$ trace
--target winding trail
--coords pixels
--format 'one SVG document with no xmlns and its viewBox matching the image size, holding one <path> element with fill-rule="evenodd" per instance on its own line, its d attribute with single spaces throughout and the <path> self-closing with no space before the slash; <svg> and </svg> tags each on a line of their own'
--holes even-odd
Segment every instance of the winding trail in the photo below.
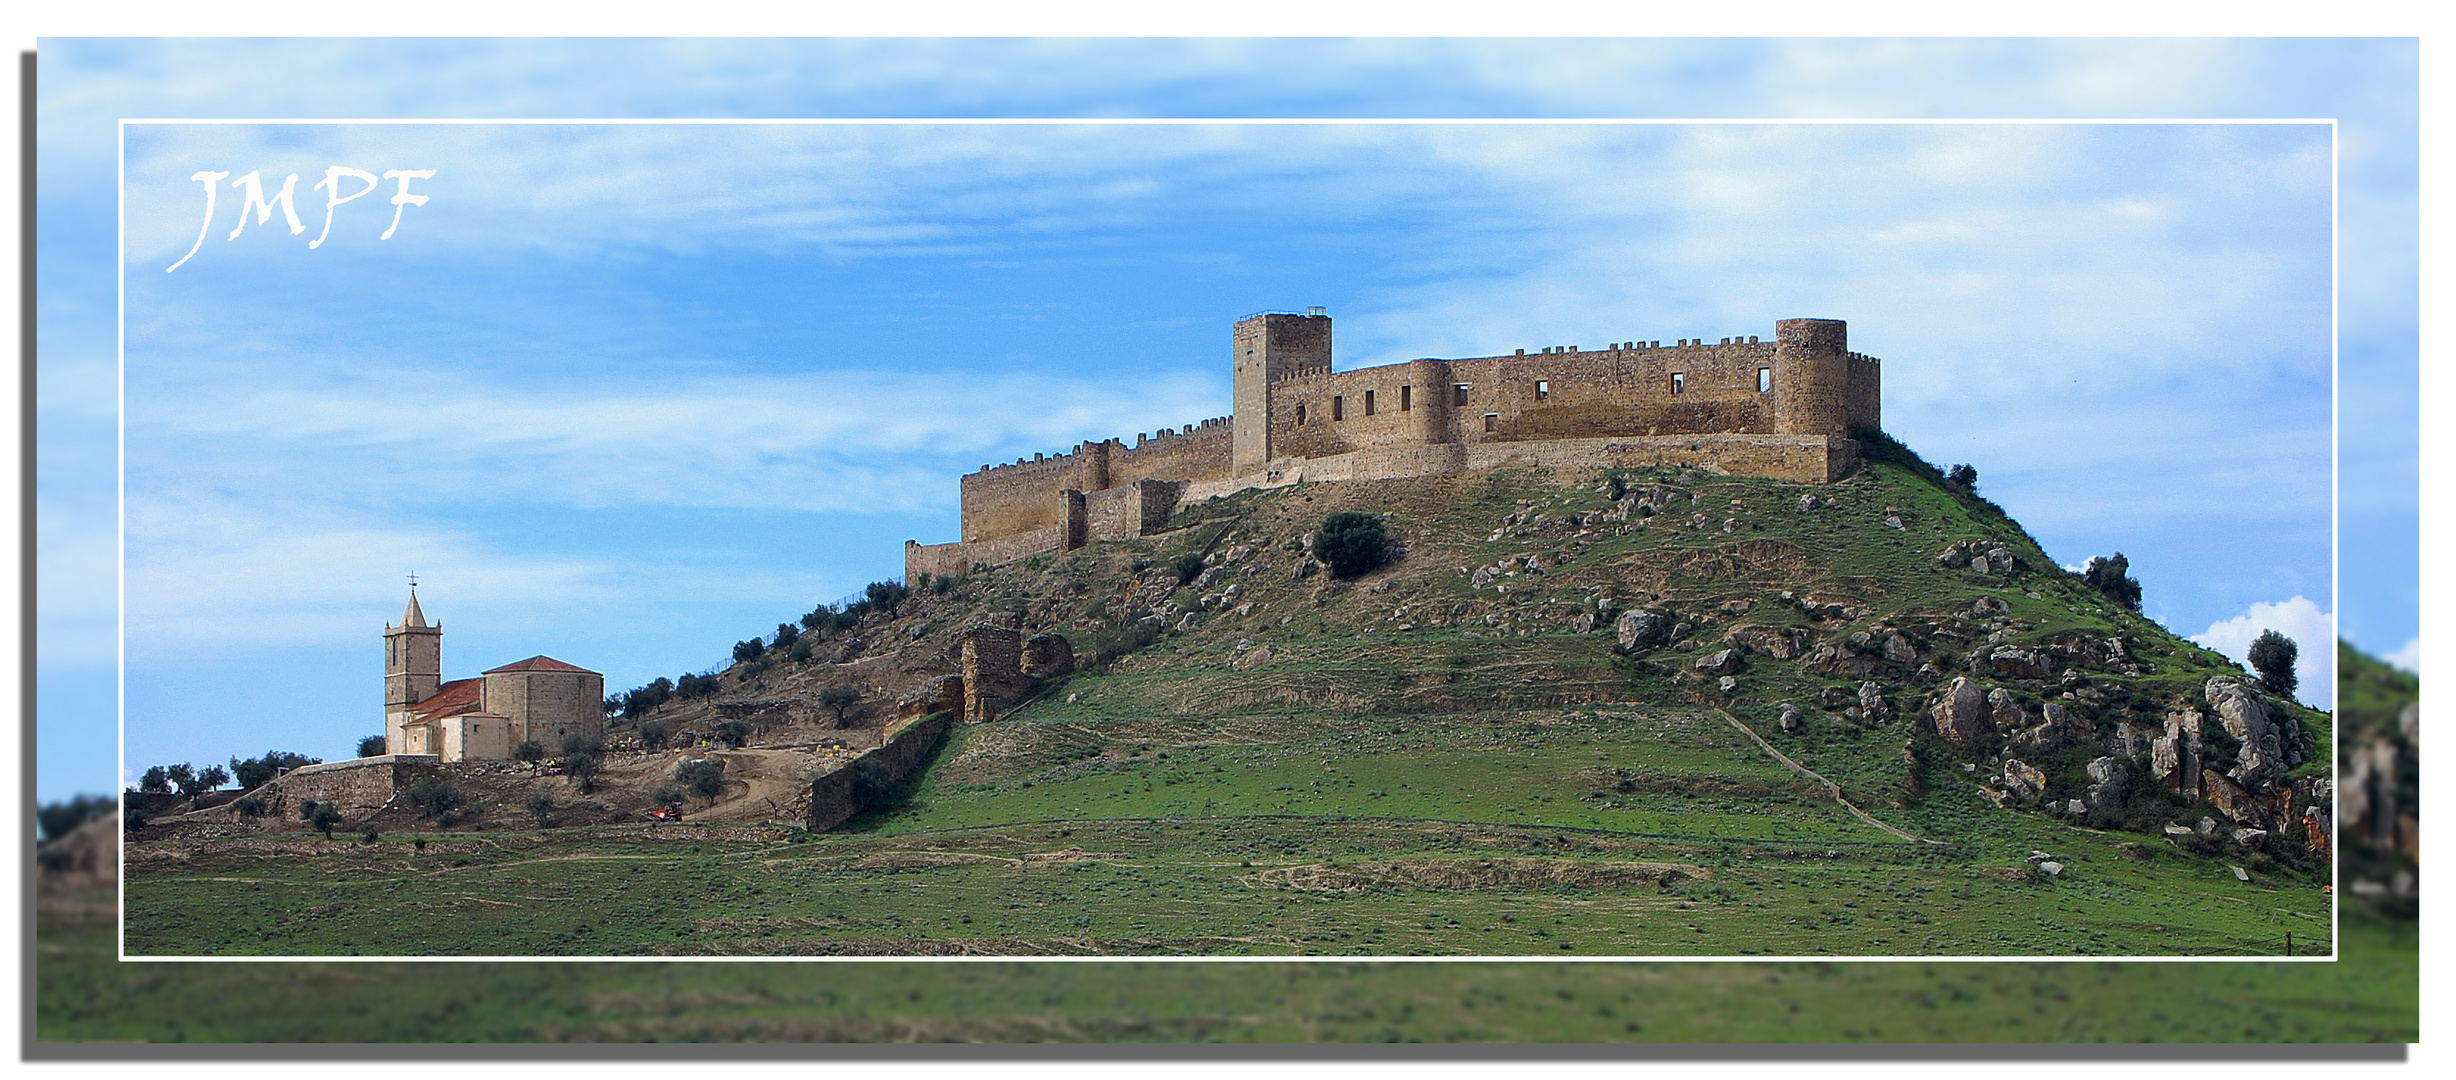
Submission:
<svg viewBox="0 0 2456 1080">
<path fill-rule="evenodd" d="M 1768 754 L 1797 774 L 1825 785 L 1836 802 L 1864 823 L 1907 841 L 1944 846 L 1951 846 L 1948 842 L 1922 838 L 1881 821 L 1863 811 L 1845 798 L 1839 785 L 1817 773 L 1784 754 L 1727 711 L 1716 709 L 1714 711 Z"/>
</svg>

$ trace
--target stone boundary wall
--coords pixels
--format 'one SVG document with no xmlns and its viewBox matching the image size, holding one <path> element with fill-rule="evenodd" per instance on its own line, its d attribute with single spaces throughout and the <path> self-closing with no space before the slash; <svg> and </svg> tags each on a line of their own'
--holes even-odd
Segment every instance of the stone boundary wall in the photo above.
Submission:
<svg viewBox="0 0 2456 1080">
<path fill-rule="evenodd" d="M 804 825 L 812 832 L 830 830 L 863 809 L 856 790 L 855 771 L 865 760 L 875 762 L 873 768 L 882 767 L 890 782 L 903 780 L 940 744 L 955 720 L 950 713 L 937 713 L 930 716 L 899 722 L 888 727 L 883 744 L 812 780 Z"/>
<path fill-rule="evenodd" d="M 392 754 L 299 767 L 259 787 L 255 792 L 266 802 L 266 816 L 274 820 L 293 819 L 300 799 L 332 804 L 346 813 L 368 812 L 386 805 L 400 791 L 441 773 L 441 758 L 432 754 Z"/>
</svg>

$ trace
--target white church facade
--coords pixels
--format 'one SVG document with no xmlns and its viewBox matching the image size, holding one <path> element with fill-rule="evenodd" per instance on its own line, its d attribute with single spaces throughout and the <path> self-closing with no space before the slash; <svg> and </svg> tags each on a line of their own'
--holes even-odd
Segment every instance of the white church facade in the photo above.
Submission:
<svg viewBox="0 0 2456 1080">
<path fill-rule="evenodd" d="M 400 626 L 385 627 L 385 749 L 390 754 L 434 754 L 444 761 L 511 759 L 521 742 L 534 740 L 548 753 L 557 752 L 566 736 L 579 735 L 593 741 L 603 736 L 604 678 L 598 673 L 541 655 L 485 671 L 479 677 L 446 682 L 441 679 L 440 624 L 428 625 L 413 589 Z"/>
</svg>

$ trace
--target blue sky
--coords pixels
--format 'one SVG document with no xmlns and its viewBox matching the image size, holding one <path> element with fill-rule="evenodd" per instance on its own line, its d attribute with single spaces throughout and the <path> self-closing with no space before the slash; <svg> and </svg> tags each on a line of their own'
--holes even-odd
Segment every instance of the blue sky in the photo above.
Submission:
<svg viewBox="0 0 2456 1080">
<path fill-rule="evenodd" d="M 378 635 L 416 569 L 453 678 L 541 652 L 605 672 L 612 689 L 718 664 L 730 643 L 899 570 L 902 541 L 954 538 L 956 476 L 984 463 L 1227 413 L 1227 325 L 1250 310 L 1329 306 L 1342 367 L 1571 343 L 1768 333 L 1779 317 L 1847 318 L 1855 348 L 1886 358 L 1886 427 L 1934 461 L 1976 463 L 1982 484 L 2065 563 L 2122 549 L 2166 626 L 2222 642 L 2246 621 L 2282 622 L 2324 661 L 2329 586 L 2329 126 L 2261 124 L 1629 125 L 215 125 L 131 125 L 127 148 L 127 695 L 129 765 L 294 749 L 333 758 L 380 725 Z M 2361 42 L 1555 43 L 1532 78 L 1526 42 L 1310 42 L 1284 47 L 1228 43 L 352 43 L 342 47 L 43 42 L 39 541 L 43 798 L 111 783 L 113 125 L 115 115 L 869 116 L 2348 115 L 2345 150 L 2345 633 L 2388 652 L 2417 637 L 2412 394 L 2413 354 L 2412 46 Z M 300 237 L 275 217 L 225 241 L 240 205 L 226 180 L 198 253 L 199 170 L 299 176 Z M 329 243 L 315 181 L 331 166 L 437 170 L 388 241 L 391 187 L 337 209 Z M 310 102 L 260 80 L 275 64 L 352 73 L 338 97 Z M 1864 72 L 1919 70 L 1875 95 Z M 1456 75 L 1411 98 L 1406 72 Z"/>
</svg>

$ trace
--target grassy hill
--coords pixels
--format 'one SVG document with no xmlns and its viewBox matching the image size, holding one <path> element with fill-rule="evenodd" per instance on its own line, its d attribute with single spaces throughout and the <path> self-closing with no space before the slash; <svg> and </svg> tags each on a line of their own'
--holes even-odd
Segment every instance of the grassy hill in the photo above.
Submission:
<svg viewBox="0 0 2456 1080">
<path fill-rule="evenodd" d="M 2243 674 L 2060 570 L 2013 521 L 1887 441 L 1866 468 L 1834 485 L 1801 485 L 1688 470 L 1530 471 L 1258 489 L 1184 508 L 1170 532 L 921 584 L 900 604 L 723 673 L 714 695 L 664 704 L 636 721 L 686 733 L 747 716 L 772 745 L 847 737 L 816 699 L 830 687 L 860 690 L 853 727 L 875 728 L 897 695 L 955 667 L 954 633 L 983 619 L 1067 635 L 1086 664 L 996 722 L 958 727 L 923 769 L 834 833 L 748 823 L 770 812 L 722 802 L 685 826 L 623 820 L 543 832 L 506 821 L 338 843 L 292 832 L 132 845 L 127 945 L 132 953 L 668 954 L 1823 955 L 2272 955 L 2331 951 L 2327 865 L 2292 823 L 2329 761 L 2327 717 L 2270 698 L 2279 762 L 2258 783 L 2280 822 L 2260 837 L 2191 828 L 2223 812 L 2156 781 L 2151 743 L 2178 709 L 2200 714 L 2213 768 L 2249 760 L 2215 721 L 2211 678 Z M 1305 548 L 1324 516 L 1347 509 L 1382 517 L 1392 561 L 1353 580 L 1333 580 Z M 1986 734 L 1964 730 L 1969 701 L 1988 693 Z"/>
</svg>

